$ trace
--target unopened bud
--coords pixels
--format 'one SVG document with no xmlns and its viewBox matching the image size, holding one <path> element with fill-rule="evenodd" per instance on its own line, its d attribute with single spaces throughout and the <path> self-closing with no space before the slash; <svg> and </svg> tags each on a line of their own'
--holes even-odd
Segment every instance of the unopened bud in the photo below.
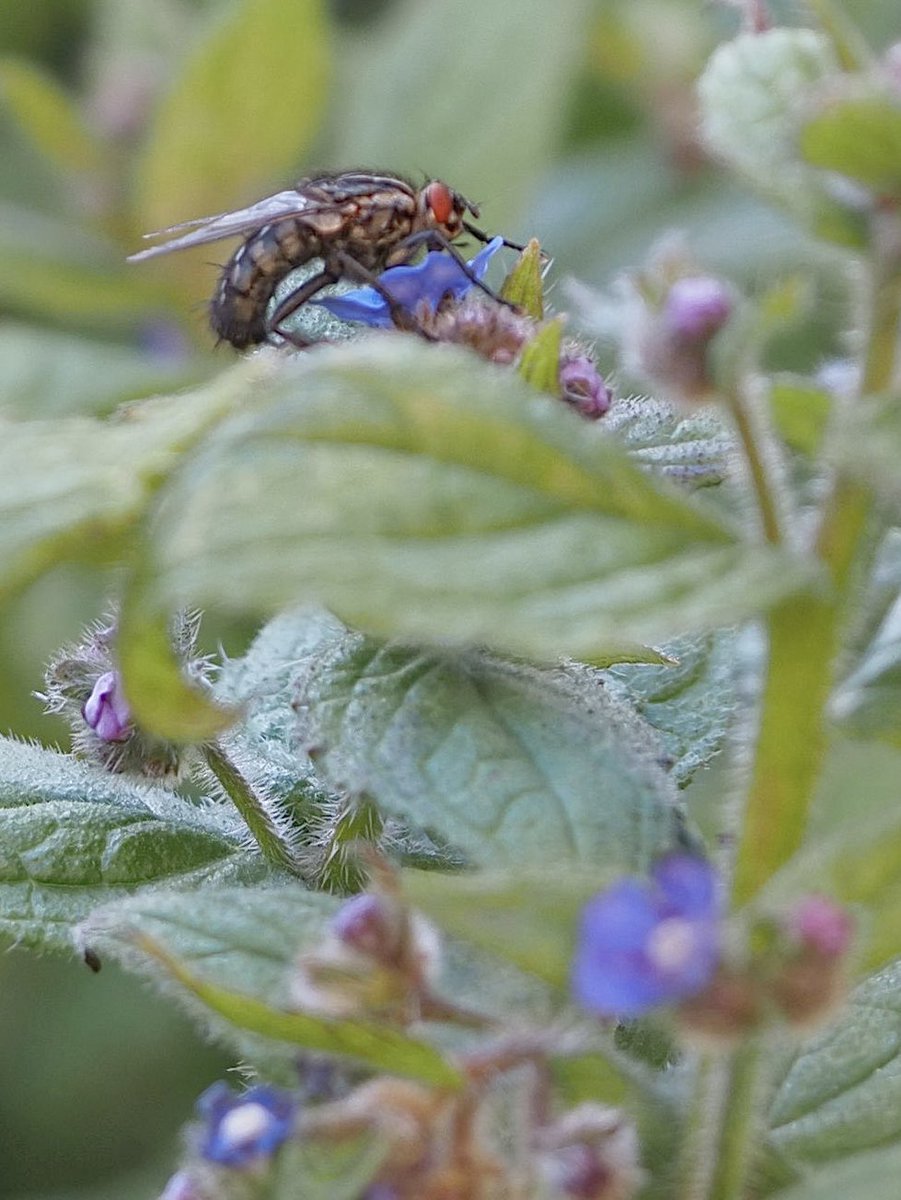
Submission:
<svg viewBox="0 0 901 1200">
<path fill-rule="evenodd" d="M 675 339 L 683 339 L 695 342 L 708 341 L 726 324 L 732 314 L 734 303 L 732 292 L 721 280 L 708 276 L 687 276 L 675 281 L 669 290 L 662 311 L 662 318 L 666 332 Z"/>
<path fill-rule="evenodd" d="M 580 414 L 589 419 L 601 418 L 609 409 L 614 395 L 590 356 L 583 354 L 575 354 L 569 357 L 562 356 L 559 377 L 562 398 L 573 406 Z"/>
<path fill-rule="evenodd" d="M 772 992 L 778 1008 L 791 1026 L 806 1032 L 828 1020 L 844 1000 L 847 988 L 845 961 L 853 933 L 853 923 L 849 914 L 827 897 L 814 895 L 803 899 L 784 921 L 784 933 L 795 947 L 774 978 Z"/>
<path fill-rule="evenodd" d="M 113 742 L 126 740 L 131 732 L 131 712 L 122 688 L 121 678 L 118 671 L 108 671 L 99 677 L 82 709 L 82 714 L 86 723 L 102 741 Z"/>
</svg>

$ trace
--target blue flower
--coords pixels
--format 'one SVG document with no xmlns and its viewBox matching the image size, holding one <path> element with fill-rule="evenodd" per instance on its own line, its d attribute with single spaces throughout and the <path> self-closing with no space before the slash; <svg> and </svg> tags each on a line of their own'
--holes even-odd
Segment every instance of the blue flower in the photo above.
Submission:
<svg viewBox="0 0 901 1200">
<path fill-rule="evenodd" d="M 399 304 L 412 313 L 424 302 L 434 312 L 443 298 L 449 294 L 458 302 L 474 286 L 453 257 L 443 251 L 431 251 L 420 263 L 389 268 L 379 276 L 379 281 Z M 361 322 L 373 327 L 387 328 L 394 325 L 387 302 L 374 288 L 367 286 L 340 295 L 313 301 L 341 320 Z M 484 277 L 490 260 L 503 244 L 502 237 L 495 237 L 467 264 L 479 281 Z"/>
<path fill-rule="evenodd" d="M 589 901 L 582 914 L 572 972 L 574 998 L 584 1008 L 602 1017 L 626 1019 L 636 1018 L 654 1006 L 681 1000 L 700 992 L 714 975 L 719 959 L 719 927 L 720 907 L 716 872 L 704 859 L 676 852 L 660 860 L 652 870 L 650 881 L 626 877 Z"/>
<path fill-rule="evenodd" d="M 236 1095 L 227 1084 L 221 1081 L 214 1084 L 199 1097 L 195 1108 L 206 1124 L 200 1144 L 200 1153 L 207 1159 L 225 1166 L 242 1167 L 273 1154 L 293 1132 L 298 1105 L 295 1097 L 285 1091 L 260 1084 L 241 1095 Z"/>
</svg>

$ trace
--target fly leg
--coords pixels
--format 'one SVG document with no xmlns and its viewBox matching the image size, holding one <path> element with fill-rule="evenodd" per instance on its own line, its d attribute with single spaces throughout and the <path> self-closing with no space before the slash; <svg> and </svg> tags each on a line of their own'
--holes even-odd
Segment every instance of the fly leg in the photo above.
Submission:
<svg viewBox="0 0 901 1200">
<path fill-rule="evenodd" d="M 488 244 L 493 238 L 469 222 L 464 220 L 462 223 L 464 229 L 472 236 L 484 244 Z M 504 238 L 501 243 L 506 247 L 521 252 L 525 250 L 524 246 Z"/>
<path fill-rule="evenodd" d="M 279 303 L 267 321 L 267 328 L 270 333 L 277 333 L 286 340 L 299 349 L 307 348 L 314 343 L 296 332 L 281 328 L 282 323 L 298 309 L 326 286 L 338 282 L 340 276 L 331 270 L 325 269 L 308 279 Z"/>
<path fill-rule="evenodd" d="M 521 312 L 518 306 L 502 297 L 480 279 L 476 275 L 453 243 L 436 230 L 424 230 L 412 234 L 402 240 L 401 245 L 405 247 L 415 247 L 423 244 L 429 249 L 445 251 L 452 257 L 466 278 L 476 287 L 496 302 L 516 312 Z"/>
<path fill-rule="evenodd" d="M 335 257 L 335 261 L 340 267 L 343 276 L 356 279 L 375 290 L 387 304 L 393 323 L 398 329 L 416 333 L 427 341 L 437 341 L 435 337 L 424 329 L 416 317 L 387 290 L 374 273 L 363 266 L 346 253 L 340 252 Z"/>
</svg>

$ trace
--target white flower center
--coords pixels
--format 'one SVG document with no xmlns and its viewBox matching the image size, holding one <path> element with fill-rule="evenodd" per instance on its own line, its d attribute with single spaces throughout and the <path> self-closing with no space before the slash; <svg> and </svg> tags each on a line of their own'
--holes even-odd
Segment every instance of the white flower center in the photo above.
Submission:
<svg viewBox="0 0 901 1200">
<path fill-rule="evenodd" d="M 646 947 L 647 954 L 652 963 L 663 972 L 668 973 L 678 972 L 691 957 L 696 948 L 697 934 L 694 923 L 682 917 L 671 917 L 660 922 L 650 935 Z"/>
<path fill-rule="evenodd" d="M 272 1120 L 272 1115 L 266 1107 L 256 1102 L 248 1102 L 234 1108 L 223 1117 L 219 1129 L 220 1135 L 231 1146 L 242 1146 L 254 1141 L 267 1130 Z"/>
</svg>

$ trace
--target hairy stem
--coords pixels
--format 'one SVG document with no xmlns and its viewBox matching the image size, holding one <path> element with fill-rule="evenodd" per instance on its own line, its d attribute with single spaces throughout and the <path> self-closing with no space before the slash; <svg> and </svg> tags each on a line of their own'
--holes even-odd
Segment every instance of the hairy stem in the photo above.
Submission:
<svg viewBox="0 0 901 1200">
<path fill-rule="evenodd" d="M 298 866 L 294 853 L 279 831 L 271 815 L 219 742 L 204 744 L 202 751 L 207 765 L 237 809 L 263 854 L 269 861 L 294 873 L 298 873 Z"/>
<path fill-rule="evenodd" d="M 728 1065 L 725 1103 L 722 1109 L 714 1171 L 707 1200 L 741 1200 L 746 1194 L 746 1182 L 759 1123 L 758 1099 L 760 1080 L 760 1052 L 753 1040 L 736 1048 Z"/>
<path fill-rule="evenodd" d="M 737 905 L 746 902 L 799 848 L 826 751 L 826 705 L 834 683 L 849 606 L 860 573 L 872 504 L 868 489 L 853 481 L 839 476 L 824 506 L 814 548 L 827 573 L 826 587 L 816 595 L 791 597 L 773 609 L 768 618 L 768 662 L 763 691 L 759 732 L 736 861 L 734 896 Z M 867 395 L 887 389 L 895 377 L 898 329 L 901 318 L 901 224 L 893 213 L 874 220 L 874 249 L 869 300 L 869 335 L 864 353 L 861 392 Z"/>
</svg>

